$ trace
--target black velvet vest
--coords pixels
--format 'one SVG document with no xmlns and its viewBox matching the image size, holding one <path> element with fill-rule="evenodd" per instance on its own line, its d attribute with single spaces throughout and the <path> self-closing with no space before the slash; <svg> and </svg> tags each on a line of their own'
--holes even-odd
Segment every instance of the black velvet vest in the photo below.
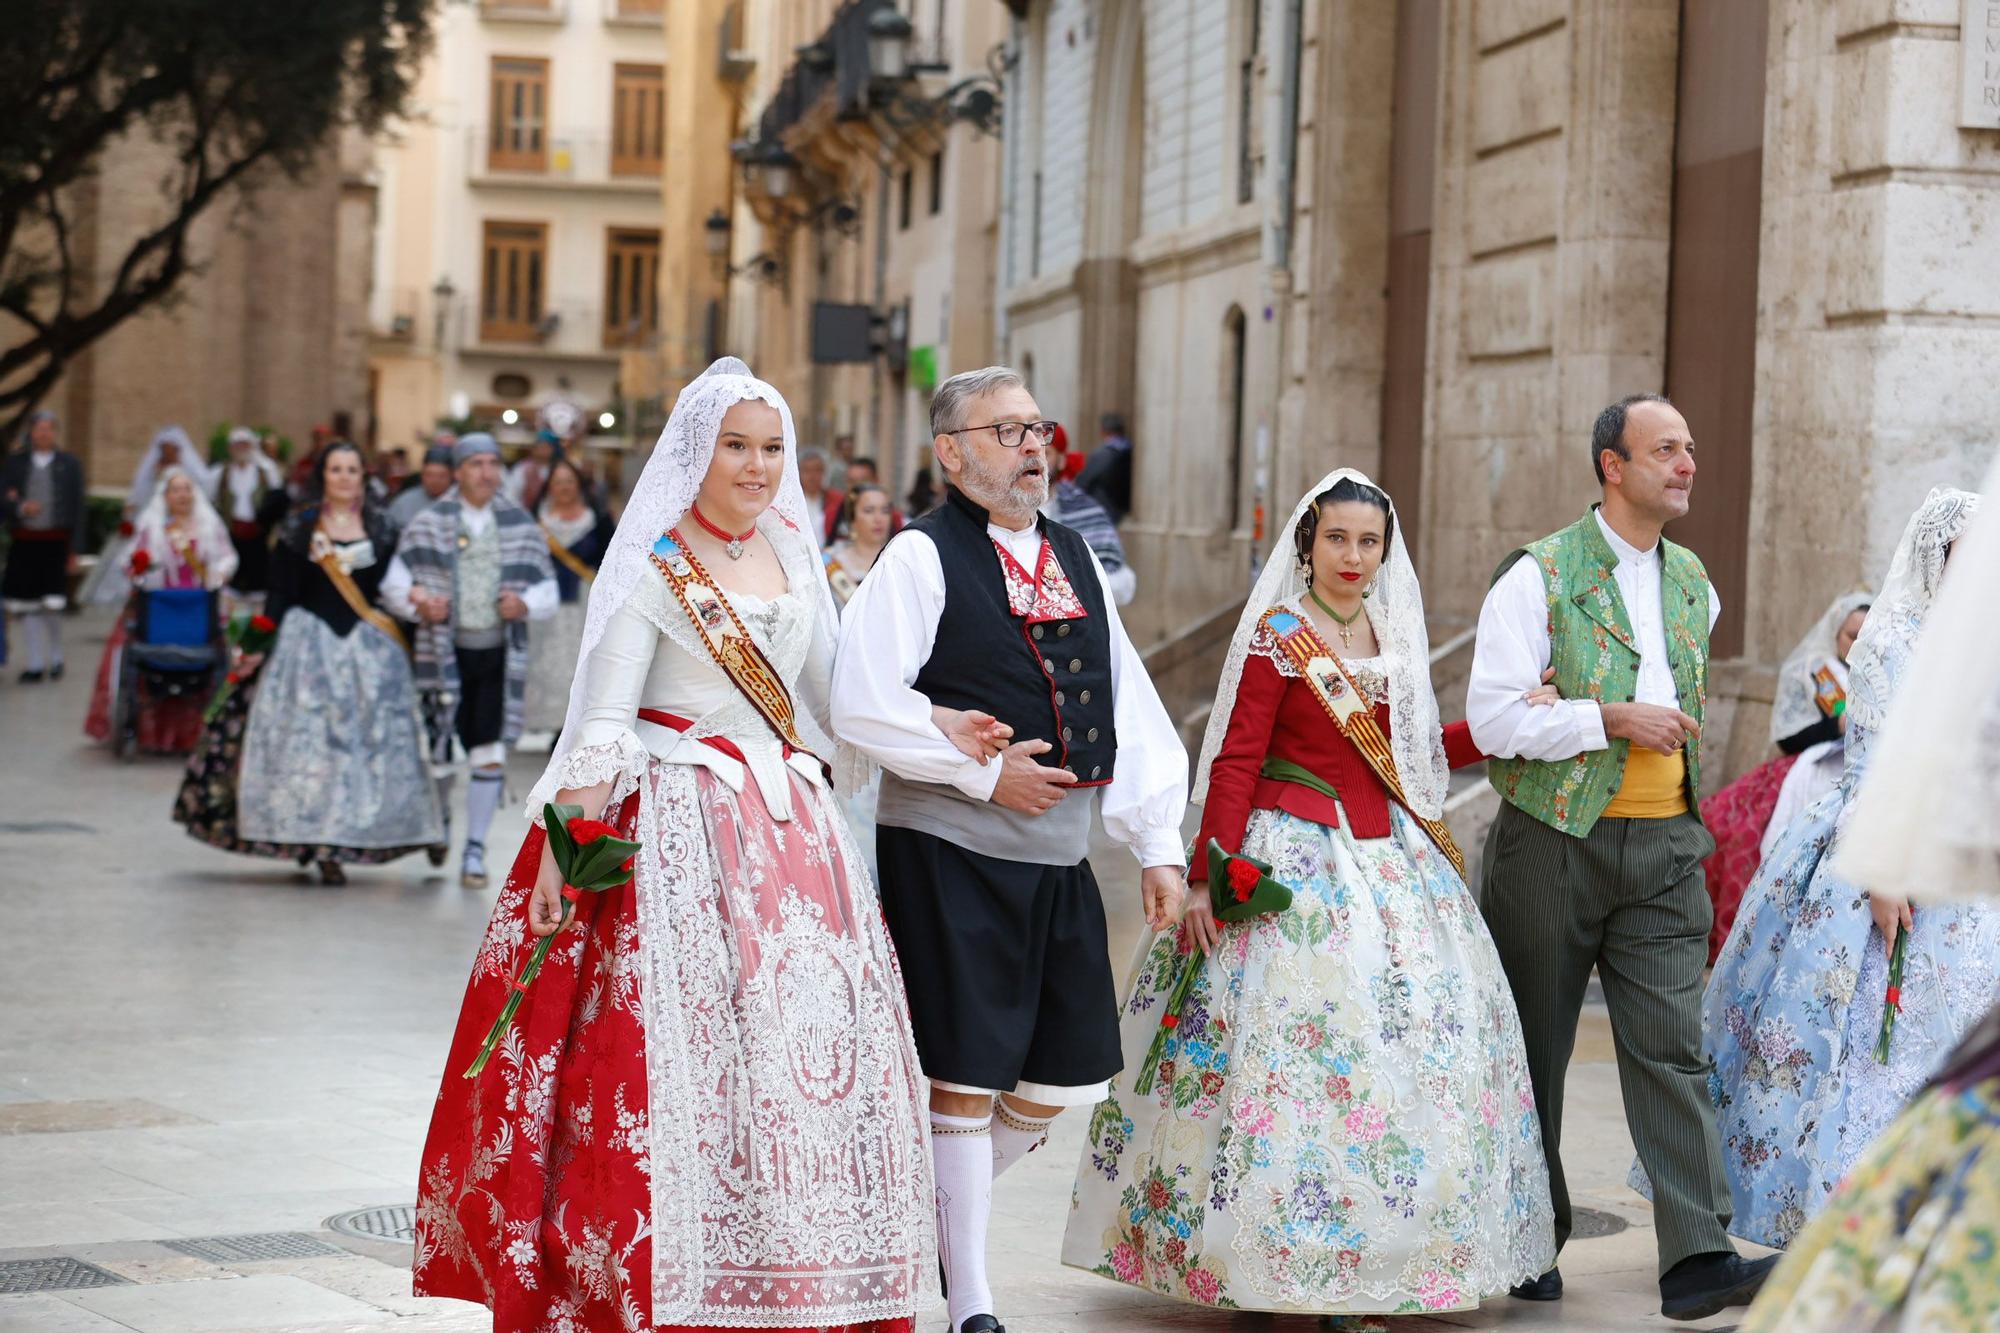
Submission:
<svg viewBox="0 0 2000 1333">
<path fill-rule="evenodd" d="M 931 654 L 913 686 L 938 706 L 983 710 L 1013 727 L 1015 742 L 1037 738 L 1051 744 L 1039 762 L 1073 772 L 1081 785 L 1104 785 L 1112 780 L 1116 750 L 1112 685 L 1112 642 L 1104 595 L 1087 544 L 1075 531 L 1038 515 L 1037 524 L 1086 614 L 1079 618 L 1030 622 L 1012 612 L 999 551 L 987 530 L 989 515 L 955 488 L 947 488 L 946 503 L 906 526 L 929 535 L 939 552 L 947 595 Z"/>
</svg>

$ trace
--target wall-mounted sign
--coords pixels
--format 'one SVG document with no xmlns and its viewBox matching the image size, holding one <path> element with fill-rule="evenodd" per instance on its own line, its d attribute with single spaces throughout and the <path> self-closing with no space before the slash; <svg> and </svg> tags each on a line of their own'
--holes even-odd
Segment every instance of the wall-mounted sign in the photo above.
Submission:
<svg viewBox="0 0 2000 1333">
<path fill-rule="evenodd" d="M 1961 43 L 1961 100 L 1958 124 L 1961 128 L 2000 129 L 2000 0 L 1962 0 Z"/>
</svg>

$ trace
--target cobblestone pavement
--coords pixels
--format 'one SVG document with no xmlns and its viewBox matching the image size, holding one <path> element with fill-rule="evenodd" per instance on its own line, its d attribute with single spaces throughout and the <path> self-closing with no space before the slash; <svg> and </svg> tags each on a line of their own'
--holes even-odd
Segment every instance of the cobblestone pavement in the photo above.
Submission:
<svg viewBox="0 0 2000 1333">
<path fill-rule="evenodd" d="M 347 887 L 325 890 L 291 866 L 223 855 L 192 842 L 167 818 L 180 765 L 160 758 L 121 763 L 80 735 L 89 686 L 109 621 L 101 612 L 68 623 L 69 671 L 62 683 L 0 686 L 0 882 L 11 935 L 0 988 L 0 1294 L 0 1331 L 41 1333 L 393 1330 L 456 1333 L 489 1328 L 483 1309 L 409 1296 L 407 1240 L 358 1238 L 329 1229 L 328 1221 L 355 1210 L 406 1207 L 413 1201 L 419 1151 L 468 964 L 494 892 L 469 892 L 418 862 L 351 870 Z M 1625 1229 L 1573 1244 L 1562 1260 L 1570 1295 L 1554 1307 L 1497 1299 L 1475 1313 L 1387 1321 L 1390 1328 L 1659 1328 L 1649 1207 L 1621 1184 L 1630 1153 L 1603 1012 L 1588 1011 L 1569 1085 L 1567 1157 L 1580 1202 Z M 996 1192 L 993 1278 L 1011 1332 L 1311 1329 L 1311 1320 L 1213 1314 L 1148 1298 L 1058 1265 L 1056 1253 L 1085 1118 L 1075 1113 Z M 1098 854 L 1122 969 L 1137 931 L 1136 875 L 1127 856 Z M 494 850 L 504 865 L 526 826 L 511 812 L 495 827 Z M 516 788 L 525 792 L 535 761 L 515 764 Z M 926 1331 L 945 1327 L 941 1306 L 920 1322 Z"/>
</svg>

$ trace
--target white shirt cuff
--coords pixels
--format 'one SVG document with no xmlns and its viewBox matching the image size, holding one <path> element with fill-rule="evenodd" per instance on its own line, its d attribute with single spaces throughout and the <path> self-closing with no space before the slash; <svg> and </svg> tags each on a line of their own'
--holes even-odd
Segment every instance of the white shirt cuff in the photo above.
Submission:
<svg viewBox="0 0 2000 1333">
<path fill-rule="evenodd" d="M 1609 746 L 1604 729 L 1602 708 L 1601 704 L 1593 700 L 1577 700 L 1573 704 L 1578 731 L 1580 749 L 1584 752 L 1603 750 Z"/>
<path fill-rule="evenodd" d="M 980 801 L 990 801 L 1000 774 L 1002 760 L 997 755 L 981 766 L 976 759 L 965 758 L 951 780 L 951 784 L 967 796 Z"/>
<path fill-rule="evenodd" d="M 1184 843 L 1179 828 L 1140 829 L 1131 845 L 1132 852 L 1143 868 L 1167 865 L 1181 870 L 1186 864 Z"/>
</svg>

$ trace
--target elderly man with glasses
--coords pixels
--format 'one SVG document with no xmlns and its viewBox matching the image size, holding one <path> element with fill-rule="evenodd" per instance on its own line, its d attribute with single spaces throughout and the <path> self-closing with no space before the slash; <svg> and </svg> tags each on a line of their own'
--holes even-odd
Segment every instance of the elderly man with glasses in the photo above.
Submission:
<svg viewBox="0 0 2000 1333">
<path fill-rule="evenodd" d="M 1185 891 L 1180 828 L 1188 792 L 1186 751 L 1121 624 L 1106 574 L 1079 533 L 1039 513 L 1049 494 L 1055 423 L 1045 420 L 1017 372 L 995 366 L 951 377 L 932 399 L 933 450 L 947 482 L 945 502 L 894 537 L 845 611 L 831 694 L 834 730 L 885 768 L 877 816 L 881 898 L 906 981 L 919 1057 L 930 1083 L 941 1242 L 953 1333 L 1001 1331 L 985 1274 L 986 1234 L 993 1178 L 1040 1143 L 1060 1109 L 1100 1102 L 1122 1062 L 1102 900 L 1086 856 L 1095 819 L 1139 861 L 1142 911 L 1155 931 L 1175 923 Z M 967 756 L 936 726 L 934 708 L 990 715 L 985 750 Z"/>
</svg>

